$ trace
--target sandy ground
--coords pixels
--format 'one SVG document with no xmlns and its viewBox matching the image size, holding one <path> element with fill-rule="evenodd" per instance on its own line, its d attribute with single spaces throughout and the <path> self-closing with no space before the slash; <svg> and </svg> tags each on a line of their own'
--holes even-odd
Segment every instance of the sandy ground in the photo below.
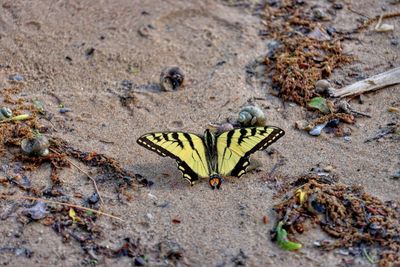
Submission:
<svg viewBox="0 0 400 267">
<path fill-rule="evenodd" d="M 267 174 L 280 159 L 286 163 L 276 171 L 282 175 L 293 176 L 303 174 L 315 166 L 332 166 L 341 181 L 348 184 L 362 184 L 366 191 L 384 200 L 399 200 L 400 182 L 389 178 L 400 169 L 399 142 L 389 138 L 367 143 L 363 142 L 389 122 L 399 122 L 400 113 L 389 113 L 386 108 L 400 105 L 399 85 L 365 95 L 364 103 L 352 102 L 356 109 L 371 114 L 372 118 L 359 118 L 355 125 L 347 126 L 352 129 L 351 141 L 325 134 L 315 138 L 292 127 L 295 121 L 306 118 L 308 111 L 294 104 L 286 103 L 266 93 L 268 87 L 254 79 L 246 82 L 245 66 L 266 53 L 268 40 L 262 40 L 257 32 L 263 28 L 258 17 L 253 15 L 250 8 L 233 7 L 218 1 L 84 1 L 13 1 L 3 0 L 0 7 L 0 90 L 9 86 L 8 76 L 17 73 L 25 77 L 22 96 L 41 99 L 49 112 L 54 114 L 55 136 L 61 137 L 82 150 L 99 152 L 115 158 L 126 168 L 154 182 L 150 188 L 135 187 L 128 189 L 134 197 L 130 202 L 120 203 L 111 182 L 99 182 L 100 191 L 106 203 L 103 210 L 123 218 L 126 222 L 119 222 L 103 217 L 98 221 L 104 233 L 102 244 L 117 248 L 123 238 L 140 238 L 143 246 L 151 248 L 160 242 L 173 241 L 182 247 L 184 259 L 177 264 L 197 266 L 233 266 L 241 263 L 251 266 L 337 266 L 345 256 L 317 251 L 312 244 L 321 234 L 311 231 L 299 239 L 306 247 L 297 253 L 284 252 L 270 241 L 269 232 L 275 223 L 272 208 L 275 189 Z M 159 157 L 136 144 L 136 138 L 149 131 L 178 130 L 202 133 L 208 124 L 235 117 L 240 107 L 256 97 L 265 99 L 254 101 L 265 110 L 269 124 L 283 128 L 287 134 L 271 147 L 275 153 L 258 152 L 257 157 L 263 164 L 259 172 L 250 173 L 239 179 L 227 178 L 221 191 L 211 191 L 206 180 L 192 187 L 182 178 L 173 160 Z M 34 254 L 29 258 L 4 251 L 0 252 L 0 264 L 10 266 L 83 266 L 84 253 L 75 240 L 65 242 L 49 227 L 34 222 L 23 227 L 17 222 L 15 215 L 0 223 L 0 246 L 28 247 Z M 358 40 L 345 41 L 345 51 L 356 56 L 358 60 L 333 74 L 332 80 L 347 84 L 400 65 L 400 24 L 398 19 L 386 20 L 396 27 L 392 33 L 378 33 L 368 30 L 356 36 Z M 154 85 L 159 79 L 160 71 L 167 66 L 178 66 L 187 74 L 184 90 L 170 92 L 158 92 Z M 87 196 L 93 193 L 92 184 L 83 174 L 72 168 L 61 171 L 66 191 Z M 351 4 L 354 10 L 371 17 L 386 11 L 400 11 L 400 5 L 390 5 L 389 1 L 367 0 Z M 354 28 L 360 16 L 345 9 L 339 11 L 330 23 L 343 30 Z M 134 103 L 122 107 L 119 97 L 130 90 L 121 84 L 124 79 L 130 81 L 133 88 L 143 92 L 135 94 Z M 49 183 L 48 170 L 45 166 L 30 177 L 34 184 L 45 187 Z M 132 258 L 122 257 L 114 259 L 100 258 L 98 265 L 132 266 Z M 56 96 L 73 112 L 59 114 Z M 150 253 L 150 265 L 163 265 L 167 263 L 155 261 Z M 1 200 L 1 209 L 6 209 L 13 203 Z M 326 9 L 330 4 L 326 1 L 313 1 Z M 263 222 L 263 216 L 270 218 L 267 226 Z M 144 28 L 147 37 L 137 33 Z M 171 223 L 173 219 L 181 220 L 180 224 Z M 367 262 L 360 260 L 359 266 Z"/>
</svg>

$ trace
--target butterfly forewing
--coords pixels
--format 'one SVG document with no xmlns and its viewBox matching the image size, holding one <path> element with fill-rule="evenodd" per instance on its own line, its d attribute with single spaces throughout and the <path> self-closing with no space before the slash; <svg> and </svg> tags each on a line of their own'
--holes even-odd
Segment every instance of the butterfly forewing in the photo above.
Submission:
<svg viewBox="0 0 400 267">
<path fill-rule="evenodd" d="M 218 171 L 222 176 L 235 176 L 239 177 L 245 173 L 247 168 L 249 165 L 249 156 L 258 150 L 262 150 L 264 149 L 284 135 L 284 131 L 279 128 L 271 126 L 267 126 L 263 127 L 253 127 L 236 129 L 223 133 L 217 137 Z"/>
<path fill-rule="evenodd" d="M 136 141 L 141 145 L 148 149 L 153 151 L 164 157 L 167 156 L 177 160 L 179 170 L 183 173 L 183 177 L 187 179 L 192 183 L 200 177 L 208 177 L 210 173 L 207 161 L 205 147 L 202 138 L 195 134 L 180 132 L 159 132 L 157 133 L 150 133 L 142 136 Z"/>
</svg>

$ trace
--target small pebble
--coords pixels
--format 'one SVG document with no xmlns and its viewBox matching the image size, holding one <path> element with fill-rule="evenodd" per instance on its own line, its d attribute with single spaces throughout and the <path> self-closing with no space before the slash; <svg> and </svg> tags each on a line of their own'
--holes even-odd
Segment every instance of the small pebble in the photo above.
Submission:
<svg viewBox="0 0 400 267">
<path fill-rule="evenodd" d="M 345 249 L 338 249 L 336 253 L 340 255 L 347 256 L 351 253 L 347 250 Z"/>
<path fill-rule="evenodd" d="M 339 125 L 340 121 L 339 119 L 332 119 L 334 120 L 330 120 L 327 124 L 326 126 L 329 127 L 333 127 L 331 128 L 336 127 Z"/>
<path fill-rule="evenodd" d="M 323 20 L 327 19 L 327 15 L 325 13 L 322 9 L 317 8 L 313 10 L 313 18 L 316 20 Z"/>
<path fill-rule="evenodd" d="M 131 81 L 127 80 L 122 80 L 121 82 L 121 86 L 125 88 L 123 89 L 131 90 L 133 87 L 133 83 Z"/>
<path fill-rule="evenodd" d="M 134 265 L 137 266 L 145 266 L 146 264 L 146 262 L 142 257 L 138 256 L 140 257 L 136 257 L 134 261 Z"/>
<path fill-rule="evenodd" d="M 400 170 L 396 172 L 392 177 L 392 179 L 397 179 L 395 180 L 400 179 Z"/>
<path fill-rule="evenodd" d="M 47 211 L 46 209 L 47 205 L 45 203 L 41 202 L 37 202 L 35 205 L 25 210 L 30 216 L 32 219 L 37 220 L 43 219 L 47 215 Z"/>
<path fill-rule="evenodd" d="M 150 213 L 147 213 L 146 216 L 147 219 L 151 220 L 155 217 Z"/>
<path fill-rule="evenodd" d="M 333 27 L 333 26 L 329 26 L 326 28 L 326 32 L 331 36 L 335 35 L 333 34 L 337 32 L 336 28 Z"/>
<path fill-rule="evenodd" d="M 346 126 L 343 130 L 343 135 L 346 136 L 350 136 L 352 132 L 351 128 L 347 127 Z"/>
<path fill-rule="evenodd" d="M 310 135 L 314 136 L 318 136 L 320 135 L 322 130 L 326 125 L 328 123 L 322 123 L 324 124 L 320 124 L 316 126 L 311 130 L 309 132 Z"/>
<path fill-rule="evenodd" d="M 218 128 L 217 132 L 220 133 L 226 132 L 234 129 L 233 125 L 230 123 L 224 123 L 222 124 L 221 124 Z"/>
<path fill-rule="evenodd" d="M 33 254 L 33 250 L 32 252 L 30 249 L 21 247 L 22 248 L 16 248 L 15 251 L 15 255 L 18 256 L 25 256 L 27 258 L 31 258 Z"/>
<path fill-rule="evenodd" d="M 335 3 L 333 6 L 333 8 L 339 10 L 343 9 L 343 4 L 339 3 Z"/>
<path fill-rule="evenodd" d="M 364 104 L 365 100 L 365 96 L 361 94 L 361 95 L 358 96 L 358 103 L 360 104 Z"/>
<path fill-rule="evenodd" d="M 27 188 L 31 187 L 31 182 L 29 178 L 27 177 L 29 176 L 24 175 L 23 174 L 20 182 L 20 185 L 24 186 L 23 187 Z"/>
<path fill-rule="evenodd" d="M 331 39 L 329 35 L 324 30 L 319 27 L 315 27 L 307 36 L 312 39 L 320 41 L 327 41 Z M 318 60 L 320 62 L 324 61 L 324 58 L 319 57 L 315 57 L 314 60 Z"/>
<path fill-rule="evenodd" d="M 85 52 L 86 57 L 89 58 L 93 56 L 95 51 L 95 48 L 91 47 L 92 48 L 88 48 Z"/>
<path fill-rule="evenodd" d="M 300 120 L 295 122 L 295 127 L 298 129 L 303 130 L 308 126 L 308 122 L 305 120 Z"/>
<path fill-rule="evenodd" d="M 277 6 L 280 1 L 276 0 L 268 0 L 267 3 L 269 6 L 273 7 Z"/>
<path fill-rule="evenodd" d="M 181 222 L 181 220 L 174 218 L 173 220 L 172 218 L 172 223 L 176 224 L 180 224 Z"/>
<path fill-rule="evenodd" d="M 392 44 L 390 45 L 397 46 L 398 46 L 400 42 L 399 43 L 399 39 L 392 39 L 390 43 Z"/>
<path fill-rule="evenodd" d="M 170 203 L 166 202 L 159 204 L 155 203 L 153 204 L 157 207 L 162 208 L 166 208 L 170 206 Z"/>
<path fill-rule="evenodd" d="M 87 200 L 89 204 L 96 204 L 99 200 L 99 195 L 97 193 L 93 193 Z"/>
<path fill-rule="evenodd" d="M 270 59 L 274 59 L 276 57 L 275 55 L 278 50 L 282 45 L 280 41 L 276 40 L 271 40 L 273 41 L 268 42 L 267 46 L 268 48 L 267 57 Z"/>
<path fill-rule="evenodd" d="M 313 245 L 317 247 L 321 247 L 322 245 L 320 241 L 315 241 L 314 240 Z"/>
<path fill-rule="evenodd" d="M 323 80 L 318 80 L 315 84 L 315 91 L 318 93 L 325 93 L 331 86 L 330 82 L 328 80 L 322 79 Z"/>
<path fill-rule="evenodd" d="M 132 177 L 128 176 L 123 176 L 123 179 L 122 179 L 124 183 L 126 183 L 128 185 L 132 185 L 133 184 L 133 180 Z"/>
<path fill-rule="evenodd" d="M 329 165 L 325 167 L 324 166 L 323 171 L 328 172 L 332 172 L 334 168 L 332 167 L 334 166 Z"/>
<path fill-rule="evenodd" d="M 15 75 L 10 75 L 9 78 L 10 81 L 17 82 L 21 82 L 25 80 L 23 76 L 19 74 L 13 74 Z"/>
<path fill-rule="evenodd" d="M 157 199 L 158 198 L 154 195 L 150 193 L 148 193 L 148 197 L 153 199 Z"/>
<path fill-rule="evenodd" d="M 140 183 L 145 186 L 150 187 L 155 184 L 154 183 L 154 182 L 145 178 L 141 179 L 140 178 Z"/>
<path fill-rule="evenodd" d="M 73 110 L 69 108 L 60 108 L 59 111 L 61 114 L 68 113 L 66 112 L 70 112 Z"/>
<path fill-rule="evenodd" d="M 344 139 L 345 142 L 351 142 L 351 137 L 349 136 L 345 136 Z"/>
</svg>

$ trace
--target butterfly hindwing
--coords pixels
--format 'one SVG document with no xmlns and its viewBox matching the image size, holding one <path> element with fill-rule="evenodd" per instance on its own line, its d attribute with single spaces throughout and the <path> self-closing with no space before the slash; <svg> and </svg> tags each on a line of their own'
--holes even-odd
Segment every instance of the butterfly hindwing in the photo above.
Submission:
<svg viewBox="0 0 400 267">
<path fill-rule="evenodd" d="M 239 177 L 245 173 L 249 165 L 249 159 L 250 155 L 258 150 L 263 150 L 276 141 L 284 135 L 284 131 L 278 127 L 268 126 L 263 127 L 253 127 L 236 129 L 223 133 L 217 137 L 217 143 L 218 173 L 224 176 L 235 176 Z"/>
<path fill-rule="evenodd" d="M 157 133 L 150 133 L 142 136 L 136 141 L 141 145 L 150 150 L 151 150 L 164 157 L 168 156 L 176 160 L 178 165 L 178 169 L 182 172 L 184 178 L 193 184 L 199 177 L 208 177 L 210 172 L 208 166 L 204 143 L 202 138 L 195 134 L 180 132 L 159 132 Z"/>
<path fill-rule="evenodd" d="M 231 176 L 234 176 L 239 178 L 244 174 L 246 173 L 246 170 L 250 164 L 249 157 L 250 156 L 241 157 L 237 164 L 235 166 L 230 173 Z"/>
</svg>

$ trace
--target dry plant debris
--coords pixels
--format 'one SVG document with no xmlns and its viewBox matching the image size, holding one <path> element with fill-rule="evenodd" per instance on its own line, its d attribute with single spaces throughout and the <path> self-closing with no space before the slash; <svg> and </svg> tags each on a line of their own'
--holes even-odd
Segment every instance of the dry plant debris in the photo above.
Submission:
<svg viewBox="0 0 400 267">
<path fill-rule="evenodd" d="M 94 183 L 96 191 L 92 196 L 83 199 L 81 204 L 73 204 L 84 196 L 68 194 L 63 187 L 63 182 L 59 175 L 60 170 L 76 165 L 71 159 L 75 159 L 90 167 L 96 168 L 98 177 L 103 180 L 112 181 L 116 186 L 117 198 L 121 200 L 122 196 L 130 197 L 125 191 L 136 182 L 138 176 L 124 169 L 116 160 L 95 152 L 85 152 L 71 146 L 60 138 L 52 137 L 53 128 L 45 126 L 40 122 L 44 119 L 50 122 L 46 116 L 46 112 L 43 106 L 34 101 L 15 96 L 21 92 L 21 86 L 15 86 L 11 88 L 2 90 L 2 104 L 10 107 L 15 117 L 29 113 L 29 118 L 24 117 L 24 120 L 3 120 L 0 124 L 0 155 L 5 159 L 0 166 L 0 170 L 5 177 L 0 176 L 0 184 L 9 190 L 0 193 L 0 200 L 7 206 L 11 205 L 10 212 L 3 212 L 0 217 L 4 220 L 16 213 L 16 221 L 23 226 L 29 223 L 36 222 L 50 227 L 67 242 L 74 240 L 79 244 L 86 256 L 85 264 L 95 264 L 103 257 L 117 257 L 124 256 L 133 257 L 144 262 L 146 248 L 140 245 L 138 240 L 133 241 L 128 237 L 123 240 L 121 247 L 115 248 L 110 248 L 99 245 L 103 237 L 102 229 L 96 222 L 100 216 L 106 216 L 114 220 L 112 224 L 123 220 L 104 211 L 103 203 L 94 178 L 81 169 L 76 167 L 88 176 Z M 39 154 L 24 154 L 21 148 L 22 140 L 32 139 L 38 136 L 45 136 L 49 141 L 49 153 Z M 34 185 L 29 178 L 31 172 L 46 166 L 50 167 L 51 185 L 46 188 L 40 188 Z M 142 179 L 138 182 L 149 186 L 149 181 Z"/>
<path fill-rule="evenodd" d="M 311 228 L 309 225 L 318 226 L 333 239 L 316 242 L 321 249 L 330 250 L 337 248 L 351 248 L 353 252 L 358 251 L 360 255 L 364 255 L 371 260 L 371 252 L 377 252 L 378 266 L 398 266 L 400 262 L 400 209 L 397 202 L 384 202 L 363 191 L 362 186 L 349 186 L 336 182 L 331 176 L 319 176 L 315 174 L 310 174 L 301 177 L 283 187 L 280 193 L 286 195 L 283 201 L 274 206 L 278 222 L 283 222 L 283 227 L 292 237 L 296 233 L 302 233 Z"/>
<path fill-rule="evenodd" d="M 284 100 L 293 101 L 305 107 L 310 99 L 320 95 L 315 90 L 315 85 L 316 81 L 329 77 L 334 69 L 352 61 L 352 57 L 343 54 L 342 45 L 339 38 L 331 38 L 319 23 L 315 22 L 311 12 L 306 9 L 306 5 L 303 1 L 287 0 L 282 0 L 278 6 L 266 6 L 266 16 L 267 38 L 273 38 L 280 46 L 269 53 L 265 59 L 265 65 L 273 65 L 274 72 L 272 78 L 273 83 L 279 88 L 279 94 Z"/>
</svg>

